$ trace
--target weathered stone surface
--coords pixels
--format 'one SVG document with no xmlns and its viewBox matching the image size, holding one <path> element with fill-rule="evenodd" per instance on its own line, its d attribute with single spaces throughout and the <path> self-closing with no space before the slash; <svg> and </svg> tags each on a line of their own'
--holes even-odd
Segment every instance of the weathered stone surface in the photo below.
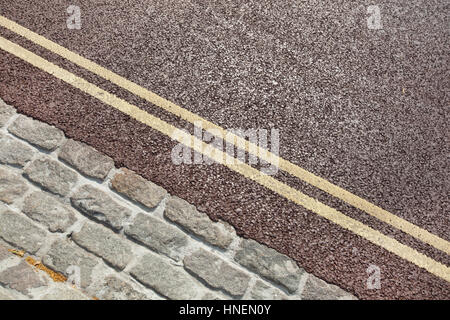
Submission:
<svg viewBox="0 0 450 320">
<path fill-rule="evenodd" d="M 101 257 L 113 266 L 119 269 L 124 269 L 131 259 L 132 257 L 131 246 L 121 237 L 110 230 L 98 224 L 89 222 L 84 225 L 80 231 L 73 234 L 72 239 L 80 246 L 85 248 L 89 251 Z"/>
<path fill-rule="evenodd" d="M 25 167 L 24 173 L 28 178 L 50 192 L 64 196 L 68 194 L 78 179 L 76 172 L 65 167 L 57 161 L 51 159 L 47 157 L 42 157 L 35 160 Z"/>
<path fill-rule="evenodd" d="M 124 220 L 131 215 L 131 211 L 128 209 L 120 205 L 104 192 L 89 185 L 84 185 L 77 190 L 77 191 L 71 198 L 72 205 L 86 215 L 96 220 L 104 223 L 116 230 L 121 230 Z"/>
<path fill-rule="evenodd" d="M 160 294 L 170 299 L 180 300 L 187 299 L 196 299 L 198 292 L 198 288 L 193 280 L 183 269 L 175 267 L 157 255 L 147 254 L 141 258 L 137 265 L 131 269 L 130 274 L 139 281 L 153 289 Z"/>
<path fill-rule="evenodd" d="M 69 226 L 71 226 L 76 220 L 74 210 L 70 207 L 60 202 L 52 196 L 40 191 L 36 191 L 26 197 L 24 201 L 23 212 L 34 220 L 46 225 L 51 232 L 65 232 Z"/>
<path fill-rule="evenodd" d="M 167 193 L 166 190 L 150 181 L 146 180 L 132 171 L 125 168 L 122 168 L 120 172 L 115 175 L 111 182 L 111 187 L 118 192 L 123 194 L 127 197 L 133 200 L 142 204 L 147 207 L 152 208 L 156 207 L 160 201 L 164 198 Z"/>
<path fill-rule="evenodd" d="M 297 266 L 289 257 L 279 253 L 275 250 L 262 245 L 252 240 L 242 240 L 240 246 L 240 247 L 235 256 L 235 260 L 242 265 L 268 279 L 276 283 L 284 286 L 291 293 L 295 292 L 298 288 L 301 275 L 304 271 Z"/>
<path fill-rule="evenodd" d="M 58 157 L 77 169 L 77 170 L 86 175 L 95 178 L 104 179 L 112 168 L 114 167 L 114 163 L 112 159 L 89 146 L 83 143 L 72 140 L 67 140 L 61 148 Z"/>
<path fill-rule="evenodd" d="M 0 263 L 5 260 L 9 258 L 12 254 L 8 251 L 8 249 L 2 245 L 0 245 Z M 2 213 L 0 210 L 0 214 Z"/>
<path fill-rule="evenodd" d="M 46 235 L 45 231 L 32 224 L 25 216 L 14 212 L 4 207 L 0 206 L 0 238 L 9 243 L 13 244 L 16 248 L 25 250 L 27 252 L 32 254 L 36 253 L 43 244 L 45 240 Z"/>
<path fill-rule="evenodd" d="M 101 289 L 97 295 L 98 298 L 105 300 L 149 300 L 149 297 L 142 293 L 136 290 L 128 283 L 114 276 L 108 276 L 103 283 Z"/>
<path fill-rule="evenodd" d="M 67 276 L 72 273 L 71 269 L 80 268 L 80 283 L 83 288 L 87 287 L 92 281 L 91 277 L 93 269 L 99 262 L 97 258 L 67 240 L 62 240 L 62 239 L 53 243 L 49 251 L 43 258 L 43 263 L 50 268 Z M 72 267 L 70 270 L 69 267 Z"/>
<path fill-rule="evenodd" d="M 24 143 L 16 139 L 12 138 L 8 136 L 2 136 L 0 140 L 0 163 L 11 165 L 24 166 L 27 162 L 31 160 L 35 152 L 32 148 L 28 146 Z"/>
<path fill-rule="evenodd" d="M 166 255 L 176 260 L 179 260 L 179 249 L 187 244 L 188 237 L 176 228 L 170 225 L 165 222 L 151 216 L 141 213 L 139 213 L 135 218 L 132 224 L 125 228 L 125 234 L 131 238 L 147 246 L 155 251 Z"/>
<path fill-rule="evenodd" d="M 310 274 L 306 282 L 302 295 L 302 300 L 352 300 L 357 298 L 342 289 L 334 285 L 328 283 Z"/>
<path fill-rule="evenodd" d="M 207 292 L 207 293 L 203 295 L 200 299 L 201 300 L 223 300 L 223 299 L 214 294 L 210 292 Z"/>
<path fill-rule="evenodd" d="M 1 98 L 0 100 L 0 127 L 3 127 L 6 123 L 16 112 L 14 107 L 7 105 Z"/>
<path fill-rule="evenodd" d="M 276 288 L 273 288 L 269 286 L 262 281 L 261 280 L 257 280 L 255 284 L 252 289 L 251 289 L 249 298 L 253 300 L 287 300 L 288 298 L 282 291 Z"/>
<path fill-rule="evenodd" d="M 44 295 L 39 299 L 42 300 L 91 300 L 93 299 L 83 293 L 78 289 L 74 288 L 71 287 L 66 284 L 60 284 L 56 284 L 56 286 L 52 288 Z"/>
<path fill-rule="evenodd" d="M 0 200 L 8 204 L 12 203 L 17 199 L 23 196 L 28 189 L 26 182 L 21 176 L 14 173 L 11 173 L 4 169 L 0 168 Z"/>
<path fill-rule="evenodd" d="M 17 136 L 27 141 L 32 144 L 40 147 L 47 150 L 53 150 L 61 144 L 64 138 L 64 135 L 62 131 L 43 122 L 27 117 L 23 115 L 19 115 L 17 119 L 8 127 L 8 131 Z"/>
<path fill-rule="evenodd" d="M 0 287 L 0 301 L 5 300 L 17 300 L 17 298 L 8 290 L 6 288 Z"/>
<path fill-rule="evenodd" d="M 0 275 L 0 284 L 16 290 L 24 294 L 28 295 L 30 294 L 29 290 L 31 289 L 40 287 L 46 285 L 46 284 L 32 268 L 31 266 L 24 261 L 21 261 L 17 266 L 11 267 L 3 271 Z"/>
<path fill-rule="evenodd" d="M 207 215 L 199 212 L 195 207 L 184 200 L 174 196 L 167 201 L 164 214 L 166 218 L 178 224 L 187 230 L 213 245 L 223 248 L 227 248 L 232 241 L 232 234 L 222 228 L 220 228 L 218 223 L 214 223 Z"/>
<path fill-rule="evenodd" d="M 232 266 L 232 265 L 219 257 L 203 249 L 200 249 L 185 257 L 183 261 L 185 268 L 198 276 L 211 286 L 215 288 L 223 290 L 233 296 L 242 296 L 246 291 L 250 277 L 245 273 Z"/>
</svg>

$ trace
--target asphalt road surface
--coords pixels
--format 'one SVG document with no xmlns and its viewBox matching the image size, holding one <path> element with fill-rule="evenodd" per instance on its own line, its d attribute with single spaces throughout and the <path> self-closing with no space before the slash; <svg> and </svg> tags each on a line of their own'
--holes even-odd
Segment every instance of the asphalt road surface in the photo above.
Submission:
<svg viewBox="0 0 450 320">
<path fill-rule="evenodd" d="M 171 155 L 177 141 L 90 94 L 51 74 L 38 64 L 34 65 L 20 57 L 19 50 L 0 50 L 0 95 L 23 113 L 61 128 L 68 136 L 92 145 L 113 158 L 117 166 L 128 167 L 197 206 L 213 219 L 222 219 L 234 226 L 240 235 L 257 240 L 290 256 L 304 269 L 365 299 L 450 299 L 450 292 L 449 143 L 448 117 L 449 97 L 449 1 L 312 1 L 74 1 L 80 9 L 80 29 L 68 28 L 76 20 L 69 20 L 68 5 L 60 1 L 0 0 L 0 34 L 0 45 L 8 40 L 55 64 L 175 127 L 194 133 L 192 119 L 158 106 L 156 102 L 143 98 L 119 82 L 107 81 L 98 68 L 91 70 L 61 54 L 62 50 L 44 48 L 29 34 L 36 33 L 155 94 L 224 129 L 279 129 L 279 157 L 291 164 L 270 177 L 327 206 L 301 205 L 294 199 L 289 199 L 276 187 L 272 188 L 222 164 L 174 164 Z M 303 169 L 333 184 L 330 190 L 308 180 L 308 174 L 299 175 L 288 168 Z M 368 22 L 367 7 L 376 4 L 380 9 L 380 24 L 375 29 Z M 380 287 L 374 288 L 367 283 L 374 268 L 380 271 Z M 13 22 L 27 29 L 26 34 L 19 35 Z M 347 218 L 335 217 L 328 208 L 333 208 Z M 336 187 L 348 191 L 345 197 Z"/>
</svg>

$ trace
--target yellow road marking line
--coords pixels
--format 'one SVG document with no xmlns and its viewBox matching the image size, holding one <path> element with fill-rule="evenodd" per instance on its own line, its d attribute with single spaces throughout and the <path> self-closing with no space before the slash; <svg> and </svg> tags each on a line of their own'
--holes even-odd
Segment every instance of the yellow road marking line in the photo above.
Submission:
<svg viewBox="0 0 450 320">
<path fill-rule="evenodd" d="M 225 140 L 235 145 L 245 146 L 245 150 L 278 167 L 282 170 L 334 196 L 392 226 L 450 255 L 450 242 L 447 241 L 383 209 L 308 171 L 232 133 L 173 103 L 142 87 L 87 59 L 31 31 L 4 17 L 0 16 L 0 24 L 10 30 L 43 47 L 111 82 L 181 118 L 191 123 L 196 121 L 200 121 L 205 129 L 213 128 L 220 131 Z"/>
<path fill-rule="evenodd" d="M 450 242 L 437 236 L 426 230 L 381 208 L 362 198 L 274 154 L 262 148 L 183 108 L 136 84 L 101 66 L 69 50 L 0 15 L 0 25 L 12 31 L 60 56 L 125 89 L 134 94 L 191 123 L 200 121 L 204 129 L 213 128 L 220 131 L 226 142 L 239 146 L 245 146 L 245 150 L 276 166 L 282 170 L 333 196 L 402 231 L 409 235 L 426 243 L 450 255 Z"/>
<path fill-rule="evenodd" d="M 106 104 L 147 125 L 173 139 L 181 143 L 190 142 L 188 146 L 198 152 L 212 158 L 219 163 L 273 191 L 299 205 L 311 211 L 387 250 L 445 280 L 450 282 L 450 268 L 382 233 L 322 203 L 283 183 L 236 159 L 234 163 L 226 163 L 227 154 L 217 149 L 212 153 L 206 153 L 209 147 L 206 143 L 135 106 L 62 68 L 50 62 L 14 43 L 0 36 L 0 48 L 18 57 L 36 67 L 96 98 Z"/>
</svg>

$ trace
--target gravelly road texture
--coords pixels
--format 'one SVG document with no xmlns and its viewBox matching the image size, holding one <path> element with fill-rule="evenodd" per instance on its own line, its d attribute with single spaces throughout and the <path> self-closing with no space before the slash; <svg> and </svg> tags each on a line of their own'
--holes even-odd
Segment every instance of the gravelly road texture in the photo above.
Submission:
<svg viewBox="0 0 450 320">
<path fill-rule="evenodd" d="M 0 14 L 105 67 L 224 128 L 275 128 L 280 130 L 280 156 L 413 223 L 446 240 L 450 240 L 448 144 L 449 40 L 449 1 L 289 1 L 151 1 L 76 1 L 81 9 L 81 30 L 67 29 L 67 5 L 56 1 L 4 1 L 0 2 Z M 18 106 L 19 111 L 61 128 L 67 135 L 92 145 L 112 157 L 118 166 L 126 166 L 199 207 L 214 219 L 220 218 L 232 224 L 241 236 L 252 238 L 292 257 L 306 270 L 363 298 L 370 299 L 450 299 L 450 284 L 389 252 L 219 165 L 174 165 L 169 157 L 176 142 L 11 55 L 0 51 L 0 93 L 6 102 Z M 279 170 L 275 178 L 449 266 L 448 255 Z M 0 35 L 18 44 L 178 127 L 193 131 L 191 125 L 145 101 L 1 27 Z M 373 3 L 381 8 L 383 30 L 368 30 L 366 8 Z M 368 290 L 366 270 L 371 263 L 381 268 L 381 290 Z"/>
</svg>

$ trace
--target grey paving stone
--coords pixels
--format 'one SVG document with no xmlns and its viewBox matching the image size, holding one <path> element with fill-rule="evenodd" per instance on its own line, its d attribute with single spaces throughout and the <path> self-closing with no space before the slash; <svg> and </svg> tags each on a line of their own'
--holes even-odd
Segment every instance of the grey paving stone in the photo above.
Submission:
<svg viewBox="0 0 450 320">
<path fill-rule="evenodd" d="M 114 166 L 113 160 L 109 157 L 101 153 L 95 149 L 83 143 L 72 140 L 67 140 L 60 149 L 58 156 L 61 159 L 65 161 L 82 173 L 88 176 L 101 179 L 103 180 Z"/>
<path fill-rule="evenodd" d="M 161 220 L 139 212 L 130 226 L 125 227 L 125 234 L 131 238 L 143 244 L 156 252 L 164 254 L 176 260 L 179 260 L 179 249 L 185 246 L 188 240 L 187 236 L 182 232 L 176 228 Z"/>
<path fill-rule="evenodd" d="M 39 300 L 91 300 L 93 299 L 83 293 L 78 289 L 70 287 L 69 285 L 64 283 L 64 284 L 60 283 L 62 284 L 58 284 L 54 287 L 50 288 L 48 292 L 42 296 Z"/>
<path fill-rule="evenodd" d="M 142 259 L 130 270 L 130 274 L 140 282 L 150 287 L 160 294 L 170 299 L 180 300 L 196 299 L 199 289 L 193 280 L 183 269 L 175 267 L 157 255 L 152 254 L 148 254 L 140 258 Z"/>
<path fill-rule="evenodd" d="M 146 180 L 132 171 L 125 168 L 122 168 L 119 173 L 117 173 L 111 181 L 111 187 L 118 192 L 133 200 L 142 204 L 147 207 L 152 208 L 156 207 L 167 194 L 166 190 L 150 181 Z"/>
<path fill-rule="evenodd" d="M 12 203 L 17 199 L 23 196 L 28 189 L 28 186 L 25 179 L 24 179 L 19 175 L 9 172 L 5 169 L 0 168 L 0 200 L 8 204 Z"/>
<path fill-rule="evenodd" d="M 51 269 L 67 276 L 71 273 L 69 267 L 75 268 L 78 267 L 80 271 L 80 283 L 82 288 L 87 287 L 92 281 L 92 273 L 93 269 L 99 262 L 98 258 L 87 252 L 69 241 L 69 240 L 62 239 L 54 242 L 51 246 L 49 251 L 43 258 L 43 263 Z"/>
<path fill-rule="evenodd" d="M 320 279 L 313 275 L 309 275 L 304 288 L 302 295 L 302 300 L 353 300 L 357 298 L 337 286 L 328 283 Z"/>
<path fill-rule="evenodd" d="M 261 280 L 257 280 L 250 292 L 249 298 L 253 300 L 287 300 L 288 298 L 281 290 L 269 286 L 262 281 Z"/>
<path fill-rule="evenodd" d="M 7 247 L 5 247 L 2 245 L 0 245 L 0 263 L 5 260 L 11 257 L 12 255 L 13 254 L 9 252 Z M 3 211 L 0 211 L 0 215 L 2 212 Z"/>
<path fill-rule="evenodd" d="M 207 293 L 203 295 L 200 299 L 201 300 L 224 300 L 222 299 L 218 296 L 210 292 L 207 292 Z"/>
<path fill-rule="evenodd" d="M 24 215 L 16 213 L 8 209 L 3 209 L 0 206 L 0 238 L 9 243 L 15 246 L 16 249 L 22 249 L 31 254 L 35 254 L 45 242 L 46 232 L 41 229 L 30 222 Z"/>
<path fill-rule="evenodd" d="M 291 293 L 295 292 L 298 288 L 301 275 L 304 271 L 297 266 L 289 257 L 279 253 L 275 250 L 262 245 L 252 240 L 241 240 L 240 247 L 236 253 L 235 260 L 242 265 L 268 279 L 283 286 Z"/>
<path fill-rule="evenodd" d="M 62 131 L 43 122 L 27 117 L 23 115 L 19 115 L 17 119 L 8 127 L 8 131 L 16 136 L 21 138 L 27 141 L 32 144 L 40 147 L 47 150 L 53 150 L 57 147 L 60 146 L 64 138 L 64 135 Z"/>
<path fill-rule="evenodd" d="M 43 188 L 53 193 L 66 196 L 77 181 L 78 177 L 75 171 L 65 167 L 60 163 L 47 157 L 40 157 L 42 158 L 36 159 L 27 165 L 24 170 L 25 176 L 32 181 L 39 185 Z"/>
<path fill-rule="evenodd" d="M 149 300 L 148 296 L 136 290 L 128 283 L 120 279 L 115 276 L 107 276 L 104 280 L 100 289 L 98 290 L 97 297 L 104 300 Z"/>
<path fill-rule="evenodd" d="M 125 239 L 116 234 L 112 231 L 98 224 L 89 222 L 84 224 L 84 225 L 80 231 L 72 234 L 72 239 L 80 246 L 101 257 L 113 266 L 119 269 L 124 269 L 131 259 L 132 257 L 131 247 Z"/>
<path fill-rule="evenodd" d="M 10 292 L 11 290 L 1 287 L 0 288 L 0 301 L 11 300 L 15 300 L 17 299 L 14 294 L 13 294 Z"/>
<path fill-rule="evenodd" d="M 221 258 L 203 249 L 200 249 L 185 257 L 183 261 L 185 268 L 195 274 L 207 283 L 214 288 L 223 290 L 233 296 L 242 296 L 247 289 L 250 278 L 247 274 L 239 270 Z"/>
<path fill-rule="evenodd" d="M 16 112 L 14 107 L 7 105 L 1 98 L 0 101 L 0 127 L 3 127 L 12 116 L 15 115 Z"/>
<path fill-rule="evenodd" d="M 17 266 L 11 267 L 7 269 L 0 273 L 0 284 L 2 285 L 18 291 L 24 294 L 28 295 L 30 294 L 29 290 L 35 288 L 41 287 L 47 284 L 44 280 L 41 279 L 36 271 L 34 271 L 30 265 L 24 261 L 21 261 Z"/>
<path fill-rule="evenodd" d="M 218 223 L 214 223 L 207 215 L 198 211 L 195 207 L 184 200 L 174 196 L 167 201 L 164 216 L 168 219 L 178 224 L 187 230 L 213 245 L 223 248 L 227 248 L 232 241 L 232 234 L 220 228 Z"/>
<path fill-rule="evenodd" d="M 36 221 L 46 225 L 51 232 L 64 232 L 76 221 L 74 209 L 60 202 L 52 196 L 40 191 L 36 191 L 26 197 L 24 201 L 23 212 L 31 218 Z"/>
<path fill-rule="evenodd" d="M 31 160 L 35 153 L 33 149 L 24 143 L 16 139 L 12 138 L 8 136 L 2 136 L 0 140 L 0 163 L 11 165 L 15 165 L 23 167 L 27 162 Z"/>
<path fill-rule="evenodd" d="M 83 213 L 89 217 L 106 224 L 115 230 L 121 230 L 123 223 L 123 221 L 131 215 L 131 210 L 120 205 L 104 192 L 96 188 L 89 185 L 83 185 L 72 195 L 71 200 L 72 205 Z"/>
</svg>

